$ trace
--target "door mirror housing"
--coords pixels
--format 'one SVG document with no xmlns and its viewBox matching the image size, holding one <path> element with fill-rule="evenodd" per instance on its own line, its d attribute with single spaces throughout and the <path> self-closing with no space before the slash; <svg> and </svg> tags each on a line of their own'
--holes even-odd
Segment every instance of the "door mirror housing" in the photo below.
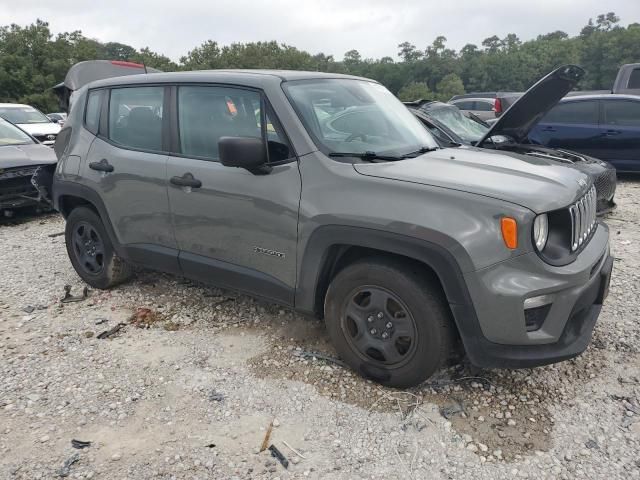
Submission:
<svg viewBox="0 0 640 480">
<path fill-rule="evenodd" d="M 267 160 L 267 154 L 264 142 L 261 138 L 249 137 L 221 137 L 218 143 L 219 157 L 221 162 L 224 166 L 242 168 L 246 169 L 255 174 L 265 174 L 270 172 L 271 168 L 266 164 Z"/>
</svg>

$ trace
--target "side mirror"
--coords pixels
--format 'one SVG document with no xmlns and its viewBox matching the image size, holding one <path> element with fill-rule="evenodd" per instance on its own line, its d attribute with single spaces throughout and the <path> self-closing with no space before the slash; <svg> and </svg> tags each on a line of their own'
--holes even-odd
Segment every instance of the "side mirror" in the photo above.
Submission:
<svg viewBox="0 0 640 480">
<path fill-rule="evenodd" d="M 244 168 L 255 174 L 265 174 L 270 172 L 271 168 L 266 165 L 267 155 L 265 145 L 261 138 L 249 137 L 220 137 L 218 144 L 219 156 L 221 163 L 225 166 L 231 167 Z"/>
</svg>

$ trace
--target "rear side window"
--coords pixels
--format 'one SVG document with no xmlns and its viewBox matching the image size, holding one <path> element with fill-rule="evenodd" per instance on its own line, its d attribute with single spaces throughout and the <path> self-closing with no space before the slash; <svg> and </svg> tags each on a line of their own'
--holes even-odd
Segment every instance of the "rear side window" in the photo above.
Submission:
<svg viewBox="0 0 640 480">
<path fill-rule="evenodd" d="M 474 110 L 479 111 L 492 111 L 493 109 L 493 102 L 481 101 L 476 101 Z"/>
<path fill-rule="evenodd" d="M 102 101 L 104 90 L 94 90 L 89 92 L 87 102 L 85 113 L 85 125 L 88 130 L 94 134 L 98 133 L 100 114 Z"/>
<path fill-rule="evenodd" d="M 626 88 L 635 89 L 640 89 L 640 68 L 635 68 L 631 73 L 629 80 L 628 87 Z"/>
<path fill-rule="evenodd" d="M 598 100 L 593 101 L 568 102 L 560 104 L 555 107 L 543 118 L 542 123 L 555 123 L 578 124 L 598 124 Z"/>
<path fill-rule="evenodd" d="M 109 139 L 120 145 L 137 149 L 156 151 L 162 151 L 162 126 L 164 91 L 164 87 L 133 87 L 127 88 L 112 89 L 109 104 Z"/>
<path fill-rule="evenodd" d="M 604 101 L 604 122 L 606 125 L 629 126 L 635 126 L 640 127 L 640 102 L 626 101 L 618 100 L 620 101 Z"/>
<path fill-rule="evenodd" d="M 453 102 L 453 104 L 462 110 L 473 110 L 474 102 L 472 101 L 460 101 L 458 102 Z"/>
</svg>

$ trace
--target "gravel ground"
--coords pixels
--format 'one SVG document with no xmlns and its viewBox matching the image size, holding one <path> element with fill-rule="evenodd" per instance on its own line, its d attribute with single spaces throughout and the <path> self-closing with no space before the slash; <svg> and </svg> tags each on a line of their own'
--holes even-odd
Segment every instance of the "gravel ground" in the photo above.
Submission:
<svg viewBox="0 0 640 480">
<path fill-rule="evenodd" d="M 54 214 L 3 223 L 0 232 L 0 479 L 94 478 L 99 479 L 319 478 L 326 479 L 383 479 L 640 478 L 640 324 L 638 320 L 640 273 L 640 181 L 631 179 L 620 182 L 617 195 L 618 209 L 608 217 L 615 263 L 610 295 L 587 353 L 572 361 L 533 370 L 503 371 L 478 370 L 464 364 L 452 366 L 421 387 L 407 391 L 389 390 L 362 379 L 332 361 L 335 356 L 322 324 L 273 305 L 182 279 L 140 270 L 134 280 L 111 291 L 90 291 L 86 301 L 60 304 L 67 283 L 75 296 L 85 287 L 71 268 L 64 245 L 63 220 Z M 270 440 L 290 462 L 288 470 L 260 447 L 271 423 Z M 97 336 L 121 323 L 127 324 L 108 339 Z M 71 439 L 93 442 L 87 449 L 72 449 Z"/>
</svg>

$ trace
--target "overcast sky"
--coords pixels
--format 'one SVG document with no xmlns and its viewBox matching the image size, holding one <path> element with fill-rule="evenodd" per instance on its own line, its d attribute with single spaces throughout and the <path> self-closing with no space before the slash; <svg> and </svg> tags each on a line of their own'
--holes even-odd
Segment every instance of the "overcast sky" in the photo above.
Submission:
<svg viewBox="0 0 640 480">
<path fill-rule="evenodd" d="M 216 0 L 114 0 L 89 2 L 85 0 L 0 0 L 0 25 L 15 23 L 26 25 L 40 18 L 48 21 L 54 32 L 81 30 L 85 35 L 104 42 L 117 41 L 138 48 L 147 46 L 176 60 L 209 38 L 223 44 L 264 40 L 276 40 L 314 53 L 323 52 L 339 59 L 350 49 L 358 49 L 363 57 L 376 58 L 388 55 L 397 58 L 397 44 L 407 40 L 423 50 L 438 34 L 448 38 L 448 46 L 457 49 L 468 43 L 480 44 L 482 40 L 494 34 L 501 37 L 514 32 L 523 40 L 534 38 L 539 34 L 561 29 L 574 36 L 590 18 L 609 11 L 616 12 L 625 26 L 633 22 L 640 22 L 640 0 L 539 0 L 535 1 L 493 0 Z"/>
</svg>

